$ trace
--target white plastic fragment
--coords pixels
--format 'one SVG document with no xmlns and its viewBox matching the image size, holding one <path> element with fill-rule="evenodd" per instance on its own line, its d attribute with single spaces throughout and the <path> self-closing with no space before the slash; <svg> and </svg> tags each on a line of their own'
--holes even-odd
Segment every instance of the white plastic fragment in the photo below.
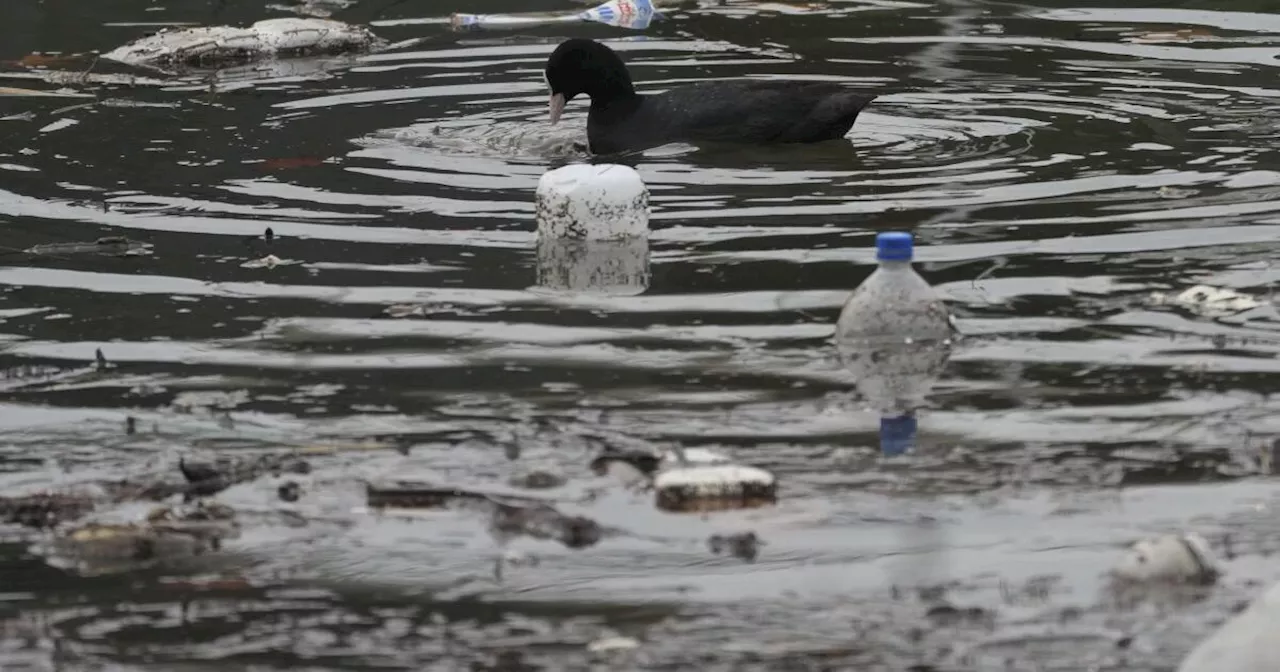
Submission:
<svg viewBox="0 0 1280 672">
<path fill-rule="evenodd" d="M 612 164 L 572 164 L 547 172 L 540 178 L 535 197 L 538 238 L 562 238 L 596 240 L 615 240 L 648 236 L 649 191 L 638 173 L 628 166 Z"/>
<path fill-rule="evenodd" d="M 1209 583 L 1215 581 L 1219 573 L 1219 563 L 1206 541 L 1194 533 L 1179 535 L 1169 535 L 1137 541 L 1113 569 L 1113 575 L 1120 579 L 1137 582 L 1180 582 Z"/>
<path fill-rule="evenodd" d="M 1151 305 L 1169 305 L 1178 307 L 1204 317 L 1225 317 L 1256 308 L 1263 304 L 1255 298 L 1233 290 L 1205 285 L 1196 285 L 1172 296 L 1159 292 L 1151 294 L 1150 301 Z"/>
<path fill-rule="evenodd" d="M 632 296 L 644 293 L 650 285 L 651 276 L 648 238 L 641 235 L 615 240 L 591 240 L 545 236 L 539 235 L 536 246 L 537 270 L 536 284 L 539 289 L 556 292 L 610 296 Z"/>
<path fill-rule="evenodd" d="M 669 511 L 704 511 L 747 508 L 773 504 L 776 500 L 776 477 L 768 471 L 754 467 L 730 463 L 680 466 L 660 471 L 654 478 L 657 508 Z"/>
<path fill-rule="evenodd" d="M 279 266 L 293 265 L 303 263 L 299 260 L 282 259 L 273 254 L 269 254 L 261 258 L 246 261 L 241 264 L 242 268 L 250 269 L 263 268 L 272 269 Z"/>
<path fill-rule="evenodd" d="M 79 123 L 77 119 L 67 117 L 63 117 L 37 130 L 37 133 L 49 133 L 71 127 Z"/>
<path fill-rule="evenodd" d="M 1280 637 L 1275 636 L 1280 630 L 1280 582 L 1272 586 L 1246 609 L 1229 620 L 1195 647 L 1182 661 L 1176 672 L 1273 672 L 1280 669 Z"/>
<path fill-rule="evenodd" d="M 639 642 L 633 638 L 621 636 L 614 637 L 604 637 L 590 642 L 587 646 L 588 652 L 595 653 L 615 652 L 618 651 L 631 650 L 639 647 Z"/>
<path fill-rule="evenodd" d="M 163 30 L 100 55 L 105 59 L 138 66 L 195 65 L 211 66 L 256 60 L 273 56 L 327 54 L 364 51 L 385 43 L 365 27 L 324 19 L 291 17 L 263 20 L 246 27 L 216 26 Z"/>
</svg>

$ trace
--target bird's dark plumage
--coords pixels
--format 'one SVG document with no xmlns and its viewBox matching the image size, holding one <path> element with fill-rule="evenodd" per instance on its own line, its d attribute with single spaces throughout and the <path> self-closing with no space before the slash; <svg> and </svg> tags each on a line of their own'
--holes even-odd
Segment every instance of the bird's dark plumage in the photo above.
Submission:
<svg viewBox="0 0 1280 672">
<path fill-rule="evenodd" d="M 832 82 L 736 80 L 697 83 L 674 88 L 663 93 L 644 95 L 636 92 L 624 62 L 611 48 L 592 40 L 575 38 L 561 43 L 548 59 L 545 72 L 551 92 L 550 110 L 553 124 L 558 120 L 566 102 L 583 93 L 592 99 L 588 116 L 588 136 L 591 152 L 601 154 L 644 149 L 672 142 L 720 141 L 753 143 L 809 143 L 841 138 L 850 130 L 862 109 L 875 98 Z"/>
</svg>

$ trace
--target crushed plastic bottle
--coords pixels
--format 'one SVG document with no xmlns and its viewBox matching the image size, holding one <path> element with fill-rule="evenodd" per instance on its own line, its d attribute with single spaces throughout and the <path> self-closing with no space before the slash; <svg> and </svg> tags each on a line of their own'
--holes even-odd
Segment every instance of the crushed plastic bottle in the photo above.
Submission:
<svg viewBox="0 0 1280 672">
<path fill-rule="evenodd" d="M 881 451 L 886 456 L 902 455 L 915 446 L 917 435 L 916 410 L 925 404 L 925 397 L 942 372 L 950 355 L 954 327 L 946 307 L 938 293 L 912 268 L 913 240 L 909 232 L 887 232 L 877 235 L 877 259 L 880 265 L 851 295 L 844 305 L 836 325 L 835 343 L 843 364 L 855 377 L 855 386 L 866 403 L 881 416 L 880 427 Z"/>
<path fill-rule="evenodd" d="M 913 251 L 913 236 L 906 232 L 884 232 L 877 235 L 876 242 L 878 268 L 856 289 L 843 306 L 836 327 L 836 339 L 896 343 L 910 343 L 920 341 L 949 341 L 953 333 L 953 327 L 945 305 L 935 290 L 912 268 Z"/>
</svg>

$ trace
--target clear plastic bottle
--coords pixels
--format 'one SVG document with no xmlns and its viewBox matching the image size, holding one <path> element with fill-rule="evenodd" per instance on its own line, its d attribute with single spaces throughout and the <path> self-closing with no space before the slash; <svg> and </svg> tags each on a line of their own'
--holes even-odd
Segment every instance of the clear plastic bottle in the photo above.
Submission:
<svg viewBox="0 0 1280 672">
<path fill-rule="evenodd" d="M 938 293 L 912 268 L 913 238 L 909 232 L 884 232 L 877 235 L 876 241 L 878 268 L 853 292 L 844 305 L 837 322 L 835 334 L 837 341 L 850 340 L 867 341 L 878 344 L 947 341 L 953 336 L 953 327 L 946 307 Z"/>
<path fill-rule="evenodd" d="M 912 267 L 913 241 L 910 232 L 886 232 L 876 236 L 878 267 L 848 298 L 837 321 L 835 343 L 843 364 L 854 376 L 856 388 L 867 404 L 881 415 L 881 448 L 885 455 L 897 455 L 907 452 L 916 442 L 917 423 L 915 413 L 944 369 L 949 356 L 954 332 L 952 321 L 940 296 Z"/>
</svg>

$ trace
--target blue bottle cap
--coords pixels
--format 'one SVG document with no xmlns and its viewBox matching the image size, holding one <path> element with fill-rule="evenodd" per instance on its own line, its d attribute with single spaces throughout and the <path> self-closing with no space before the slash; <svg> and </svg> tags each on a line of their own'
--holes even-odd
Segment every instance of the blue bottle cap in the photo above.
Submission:
<svg viewBox="0 0 1280 672">
<path fill-rule="evenodd" d="M 880 441 L 882 454 L 888 456 L 895 456 L 903 454 L 915 444 L 917 429 L 917 420 L 914 414 L 891 418 L 882 417 L 880 421 Z"/>
<path fill-rule="evenodd" d="M 877 260 L 882 261 L 910 261 L 913 256 L 913 235 L 908 232 L 883 232 L 878 234 L 876 238 Z"/>
</svg>

